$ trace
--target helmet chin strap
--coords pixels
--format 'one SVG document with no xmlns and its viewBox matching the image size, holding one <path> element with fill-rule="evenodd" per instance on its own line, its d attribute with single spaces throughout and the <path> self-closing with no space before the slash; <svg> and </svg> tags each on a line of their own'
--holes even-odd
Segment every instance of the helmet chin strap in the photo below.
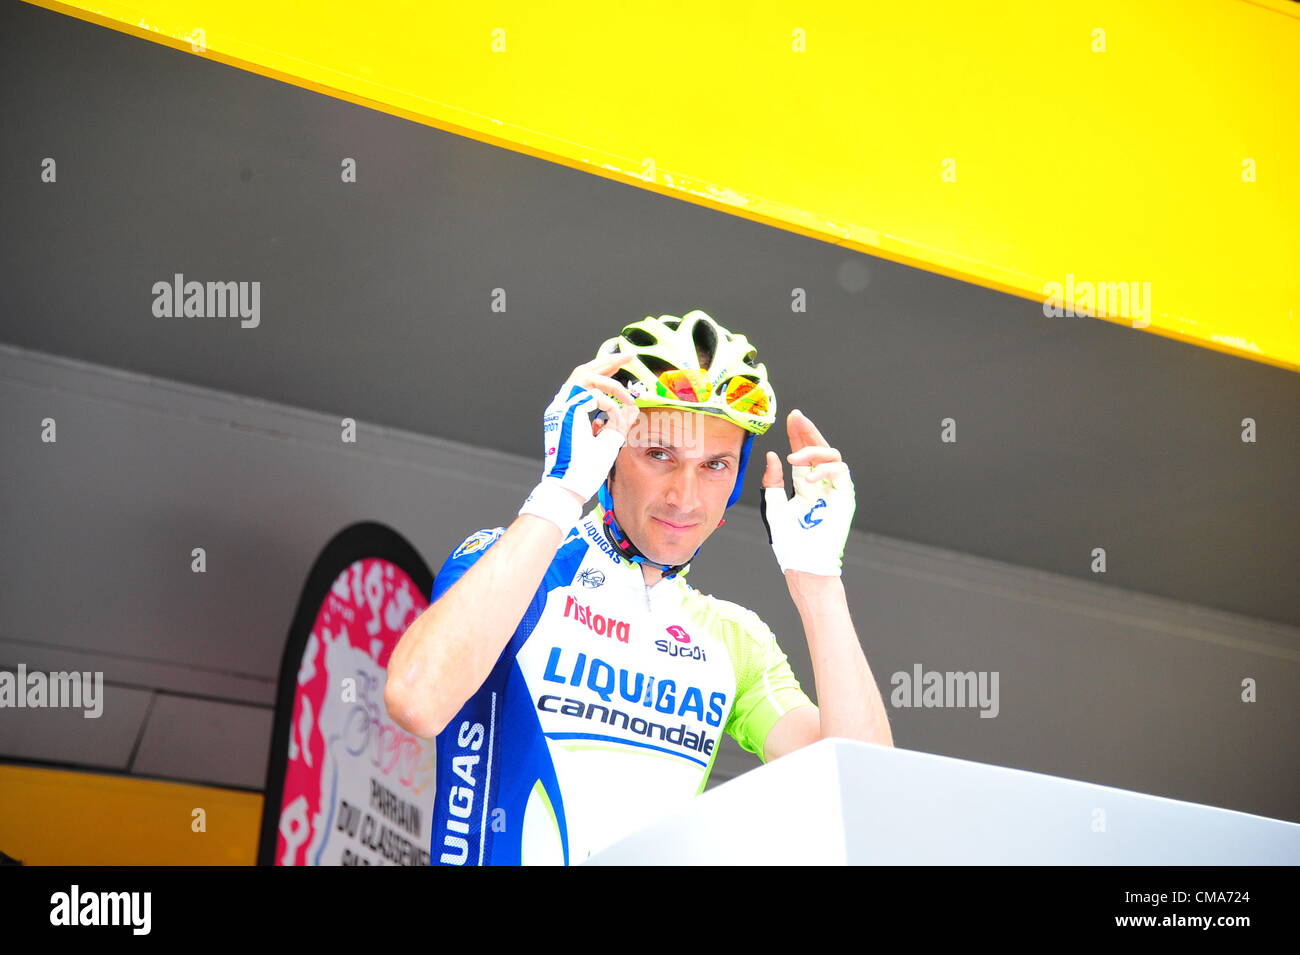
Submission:
<svg viewBox="0 0 1300 955">
<path fill-rule="evenodd" d="M 608 488 L 609 482 L 608 477 L 598 490 L 598 499 L 604 510 L 603 529 L 606 537 L 618 550 L 621 554 L 637 564 L 649 565 L 660 570 L 666 579 L 677 575 L 693 560 L 699 549 L 685 562 L 675 565 L 662 564 L 647 557 L 630 539 L 617 523 L 611 494 Z"/>
<path fill-rule="evenodd" d="M 665 578 L 675 577 L 690 564 L 698 554 L 701 544 L 687 561 L 674 565 L 663 564 L 650 559 L 636 546 L 617 523 L 608 476 L 598 491 L 598 499 L 604 511 L 603 529 L 606 537 L 618 550 L 631 561 L 659 569 Z M 754 436 L 749 432 L 742 445 L 736 482 L 726 506 L 728 510 L 739 498 Z M 718 528 L 725 524 L 724 518 L 719 521 Z"/>
</svg>

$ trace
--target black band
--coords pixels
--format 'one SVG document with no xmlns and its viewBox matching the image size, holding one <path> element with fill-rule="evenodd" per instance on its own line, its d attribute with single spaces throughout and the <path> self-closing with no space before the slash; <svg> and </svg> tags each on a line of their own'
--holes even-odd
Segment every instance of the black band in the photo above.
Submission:
<svg viewBox="0 0 1300 955">
<path fill-rule="evenodd" d="M 758 490 L 760 501 L 760 514 L 767 532 L 769 545 L 773 543 L 771 528 L 766 515 L 766 498 L 765 489 L 760 483 Z"/>
</svg>

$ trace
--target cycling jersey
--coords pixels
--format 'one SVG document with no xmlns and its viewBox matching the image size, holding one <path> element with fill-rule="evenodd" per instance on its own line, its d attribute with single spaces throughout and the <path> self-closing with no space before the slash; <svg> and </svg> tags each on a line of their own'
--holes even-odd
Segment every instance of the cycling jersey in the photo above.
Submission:
<svg viewBox="0 0 1300 955">
<path fill-rule="evenodd" d="M 430 858 L 436 864 L 572 864 L 682 805 L 705 788 L 724 731 L 762 760 L 767 734 L 783 714 L 810 703 L 770 630 L 753 611 L 695 590 L 680 574 L 646 587 L 640 566 L 623 556 L 606 535 L 600 505 L 568 530 L 520 623 L 485 682 L 437 737 L 436 796 Z M 505 531 L 499 527 L 473 533 L 452 553 L 437 574 L 430 598 L 436 602 Z"/>
</svg>

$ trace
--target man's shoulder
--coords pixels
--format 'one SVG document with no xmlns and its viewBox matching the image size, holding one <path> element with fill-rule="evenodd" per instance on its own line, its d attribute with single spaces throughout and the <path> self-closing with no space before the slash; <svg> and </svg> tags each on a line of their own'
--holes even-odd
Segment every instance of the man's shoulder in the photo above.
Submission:
<svg viewBox="0 0 1300 955">
<path fill-rule="evenodd" d="M 539 586 L 539 593 L 544 593 L 554 587 L 570 583 L 580 564 L 586 557 L 593 542 L 582 535 L 582 524 L 580 520 L 567 531 Z M 456 546 L 438 571 L 438 576 L 446 578 L 448 586 L 466 572 L 505 534 L 507 528 L 503 526 L 483 528 L 471 533 Z"/>
<path fill-rule="evenodd" d="M 455 560 L 475 554 L 485 550 L 504 534 L 506 528 L 499 526 L 492 528 L 486 528 L 473 532 L 460 543 L 451 554 L 451 559 Z"/>
<path fill-rule="evenodd" d="M 506 528 L 501 526 L 480 529 L 468 535 L 455 549 L 451 555 L 451 559 L 456 559 L 479 553 L 486 550 L 505 533 Z M 576 538 L 583 536 L 584 523 L 587 518 L 583 517 L 577 521 L 567 529 L 562 540 L 562 545 L 570 543 Z"/>
<path fill-rule="evenodd" d="M 770 630 L 758 614 L 742 604 L 706 593 L 691 587 L 686 598 L 692 607 L 694 613 L 705 614 L 716 626 L 724 637 L 739 638 L 753 640 L 765 639 Z"/>
</svg>

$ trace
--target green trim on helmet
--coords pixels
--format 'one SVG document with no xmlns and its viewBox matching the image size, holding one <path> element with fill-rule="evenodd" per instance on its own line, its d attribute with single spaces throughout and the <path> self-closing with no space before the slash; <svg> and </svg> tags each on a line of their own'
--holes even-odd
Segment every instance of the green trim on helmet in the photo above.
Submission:
<svg viewBox="0 0 1300 955">
<path fill-rule="evenodd" d="M 603 342 L 596 356 L 630 352 L 638 356 L 611 375 L 635 393 L 634 381 L 643 386 L 646 393 L 636 398 L 637 407 L 680 409 L 713 414 L 726 419 L 755 435 L 764 434 L 776 420 L 776 398 L 764 364 L 757 361 L 756 350 L 744 335 L 732 333 L 701 310 L 695 309 L 680 317 L 665 315 L 656 318 L 652 316 L 625 326 L 620 335 Z M 657 393 L 660 374 L 668 370 L 695 370 L 706 372 L 711 391 L 708 402 L 688 401 Z M 718 391 L 736 376 L 752 379 L 768 400 L 766 412 L 760 415 L 734 409 Z"/>
</svg>

